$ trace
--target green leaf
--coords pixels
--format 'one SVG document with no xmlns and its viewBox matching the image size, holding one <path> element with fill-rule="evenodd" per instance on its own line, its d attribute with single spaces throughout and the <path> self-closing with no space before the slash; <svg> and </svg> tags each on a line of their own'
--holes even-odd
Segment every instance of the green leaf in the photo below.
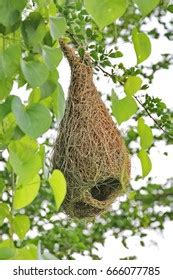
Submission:
<svg viewBox="0 0 173 280">
<path fill-rule="evenodd" d="M 18 84 L 18 88 L 19 88 L 23 87 L 26 83 L 26 81 L 21 69 L 20 67 L 19 73 L 16 80 Z"/>
<path fill-rule="evenodd" d="M 0 243 L 0 248 L 14 247 L 13 246 L 13 241 L 9 239 L 7 239 L 1 242 Z"/>
<path fill-rule="evenodd" d="M 37 260 L 37 247 L 33 244 L 28 244 L 24 247 L 19 249 L 16 249 L 16 253 L 14 257 L 13 256 L 13 260 Z"/>
<path fill-rule="evenodd" d="M 55 199 L 57 210 L 59 209 L 65 197 L 66 193 L 66 181 L 64 177 L 64 176 L 60 170 L 54 170 L 52 174 L 49 179 L 49 182 L 51 186 Z"/>
<path fill-rule="evenodd" d="M 111 101 L 112 99 L 112 112 L 116 119 L 119 125 L 120 124 L 123 122 L 128 120 L 136 113 L 138 109 L 137 105 L 135 101 L 132 96 L 127 96 L 124 98 L 120 100 L 117 97 L 113 92 L 112 96 Z"/>
<path fill-rule="evenodd" d="M 32 88 L 34 88 L 38 86 L 41 86 L 47 79 L 49 74 L 47 66 L 44 63 L 36 61 L 31 61 L 27 62 L 23 60 L 21 60 L 21 68 L 24 76 L 26 80 Z"/>
<path fill-rule="evenodd" d="M 48 2 L 47 0 L 35 0 L 35 1 L 39 7 L 40 8 L 42 8 L 46 6 Z"/>
<path fill-rule="evenodd" d="M 11 141 L 10 145 L 9 146 L 9 161 L 14 171 L 18 176 L 18 180 L 19 184 L 25 184 L 29 182 L 32 178 L 36 176 L 41 168 L 42 166 L 42 160 L 41 156 L 39 152 L 39 148 L 36 142 L 32 139 L 26 136 L 16 141 Z"/>
<path fill-rule="evenodd" d="M 63 57 L 62 52 L 60 48 L 52 48 L 48 46 L 44 46 L 43 49 L 43 57 L 46 64 L 49 70 L 51 71 L 57 68 L 57 67 L 61 61 Z"/>
<path fill-rule="evenodd" d="M 40 87 L 41 91 L 41 95 L 40 98 L 43 99 L 44 99 L 52 95 L 52 93 L 56 90 L 57 84 L 57 80 L 56 83 L 53 81 L 51 77 L 49 77 L 47 81 Z"/>
<path fill-rule="evenodd" d="M 128 1 L 126 0 L 104 0 L 100 1 L 96 0 L 85 0 L 84 3 L 86 9 L 91 16 L 92 16 L 99 27 L 101 29 L 110 24 L 123 15 L 126 10 L 128 5 Z"/>
<path fill-rule="evenodd" d="M 171 13 L 173 13 L 173 5 L 169 5 L 167 8 L 167 10 Z"/>
<path fill-rule="evenodd" d="M 2 202 L 4 203 L 0 203 L 0 215 L 4 217 L 8 217 L 10 212 L 9 211 L 9 207 L 6 203 Z"/>
<path fill-rule="evenodd" d="M 0 248 L 0 260 L 7 260 L 11 258 L 15 255 L 15 249 L 14 248 L 2 247 L 4 248 Z"/>
<path fill-rule="evenodd" d="M 7 27 L 14 25 L 16 22 L 20 20 L 21 13 L 25 6 L 27 2 L 27 0 L 4 0 L 0 0 L 0 23 Z"/>
<path fill-rule="evenodd" d="M 131 96 L 132 96 L 138 91 L 141 89 L 142 81 L 140 77 L 136 76 L 132 76 L 128 77 L 128 78 L 124 86 L 124 90 L 126 94 L 126 95 Z"/>
<path fill-rule="evenodd" d="M 4 179 L 0 177 L 0 199 L 1 197 L 1 196 L 5 188 L 5 180 Z M 1 216 L 1 212 L 0 214 Z"/>
<path fill-rule="evenodd" d="M 119 51 L 117 51 L 115 52 L 110 54 L 109 57 L 114 58 L 118 58 L 123 57 L 123 53 Z"/>
<path fill-rule="evenodd" d="M 63 90 L 60 84 L 59 85 L 58 83 L 57 88 L 52 95 L 53 105 L 53 110 L 55 114 L 59 121 L 63 118 L 65 110 L 65 99 Z"/>
<path fill-rule="evenodd" d="M 6 78 L 0 79 L 0 100 L 2 100 L 7 97 L 10 93 L 12 89 L 13 85 L 13 79 L 11 79 L 11 76 L 10 78 Z"/>
<path fill-rule="evenodd" d="M 37 2 L 38 7 L 43 9 L 44 8 L 46 7 L 46 10 L 45 14 L 47 15 L 48 12 L 50 16 L 51 15 L 56 15 L 57 11 L 57 9 L 55 5 L 56 2 L 59 6 L 60 4 L 59 2 L 61 1 L 57 0 L 59 1 L 57 2 L 50 0 L 35 0 L 36 4 Z"/>
<path fill-rule="evenodd" d="M 144 17 L 149 14 L 152 10 L 156 8 L 157 4 L 158 6 L 160 2 L 160 0 L 135 0 L 136 5 L 137 4 L 142 15 Z"/>
<path fill-rule="evenodd" d="M 22 33 L 25 43 L 28 47 L 33 47 L 41 43 L 46 33 L 46 27 L 44 19 L 40 13 L 36 12 L 33 12 L 29 14 L 29 16 L 22 22 L 22 26 L 21 29 Z"/>
<path fill-rule="evenodd" d="M 147 125 L 146 125 L 144 120 L 141 116 L 141 118 L 139 118 L 138 123 L 138 131 L 140 138 L 140 140 L 141 148 L 145 150 L 149 148 L 152 144 L 153 142 L 153 138 L 152 129 Z"/>
<path fill-rule="evenodd" d="M 136 193 L 137 195 L 136 191 L 131 191 L 128 196 L 128 200 L 134 200 L 136 197 Z"/>
<path fill-rule="evenodd" d="M 11 113 L 7 115 L 0 124 L 0 149 L 5 149 L 8 145 L 10 141 L 14 134 L 15 126 L 16 128 L 16 123 L 14 115 Z"/>
<path fill-rule="evenodd" d="M 84 48 L 81 48 L 81 46 L 78 50 L 78 52 L 81 58 L 83 58 L 85 53 L 85 52 Z"/>
<path fill-rule="evenodd" d="M 44 84 L 40 87 L 41 91 L 41 99 L 43 99 L 52 95 L 52 93 L 56 90 L 58 81 L 58 73 L 56 69 L 53 70 L 55 71 L 51 71 L 48 78 Z"/>
<path fill-rule="evenodd" d="M 1 105 L 0 103 L 0 120 L 1 122 L 4 118 L 5 117 L 11 112 L 11 105 L 13 97 L 14 96 L 10 96 L 6 98 L 5 103 L 4 101 Z"/>
<path fill-rule="evenodd" d="M 149 57 L 151 53 L 151 43 L 149 37 L 143 32 L 138 32 L 136 28 L 134 28 L 132 32 L 132 38 L 137 59 L 137 64 L 141 63 Z"/>
<path fill-rule="evenodd" d="M 139 158 L 141 162 L 142 172 L 143 177 L 147 176 L 150 172 L 152 168 L 152 164 L 150 159 L 147 153 L 147 152 L 142 149 L 138 154 L 138 158 Z"/>
<path fill-rule="evenodd" d="M 30 105 L 34 103 L 39 103 L 41 96 L 40 88 L 36 88 L 32 90 L 29 96 L 28 103 L 28 105 Z"/>
<path fill-rule="evenodd" d="M 67 28 L 67 25 L 64 17 L 55 17 L 51 16 L 50 19 L 50 33 L 52 37 L 54 40 L 58 39 L 64 35 Z"/>
<path fill-rule="evenodd" d="M 0 242 L 0 260 L 5 260 L 10 259 L 14 256 L 16 251 L 14 247 L 13 248 L 13 243 L 12 241 L 8 239 L 9 240 L 5 240 L 2 242 Z"/>
<path fill-rule="evenodd" d="M 49 110 L 44 106 L 43 105 L 34 103 L 30 107 L 26 109 L 24 105 L 22 104 L 20 98 L 18 97 L 14 97 L 12 103 L 12 111 L 15 115 L 16 121 L 21 130 L 26 134 L 34 138 L 36 138 L 40 136 L 50 128 L 51 122 L 51 116 Z"/>
<path fill-rule="evenodd" d="M 10 214 L 9 206 L 5 203 L 0 203 L 0 227 L 3 223 L 5 218 L 9 218 Z"/>
<path fill-rule="evenodd" d="M 50 96 L 46 98 L 45 98 L 40 101 L 40 105 L 41 104 L 49 109 L 53 108 L 52 107 L 52 97 Z"/>
<path fill-rule="evenodd" d="M 14 45 L 10 45 L 5 51 L 1 51 L 0 54 L 0 79 L 12 78 L 12 77 L 16 75 L 19 69 L 21 53 L 21 49 L 19 44 L 12 44 Z"/>
<path fill-rule="evenodd" d="M 38 194 L 40 186 L 40 179 L 39 175 L 36 175 L 29 183 L 22 185 L 18 185 L 16 188 L 14 196 L 13 205 L 14 209 L 19 209 L 23 208 L 32 203 L 32 202 L 36 197 Z"/>
<path fill-rule="evenodd" d="M 23 215 L 18 215 L 14 217 L 12 221 L 12 225 L 14 233 L 16 233 L 21 240 L 23 240 L 24 239 L 27 232 L 29 231 L 30 227 L 30 221 L 28 217 L 29 216 Z"/>
<path fill-rule="evenodd" d="M 20 140 L 22 137 L 26 136 L 25 135 L 18 126 L 16 126 L 14 132 L 12 139 L 13 140 Z"/>
</svg>

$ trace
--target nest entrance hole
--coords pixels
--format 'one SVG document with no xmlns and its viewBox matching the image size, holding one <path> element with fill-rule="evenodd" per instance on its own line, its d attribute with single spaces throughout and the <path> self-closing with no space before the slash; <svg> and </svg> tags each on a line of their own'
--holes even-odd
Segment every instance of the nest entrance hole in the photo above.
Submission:
<svg viewBox="0 0 173 280">
<path fill-rule="evenodd" d="M 103 181 L 97 183 L 91 190 L 91 194 L 93 198 L 99 201 L 104 201 L 110 198 L 111 195 L 120 187 L 120 183 L 117 179 L 113 178 L 110 177 Z"/>
</svg>

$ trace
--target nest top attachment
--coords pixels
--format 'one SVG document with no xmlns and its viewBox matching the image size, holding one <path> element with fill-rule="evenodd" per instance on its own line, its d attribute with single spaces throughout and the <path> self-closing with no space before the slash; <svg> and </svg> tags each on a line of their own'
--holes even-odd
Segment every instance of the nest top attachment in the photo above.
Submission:
<svg viewBox="0 0 173 280">
<path fill-rule="evenodd" d="M 66 108 L 64 116 L 59 126 L 58 133 L 54 149 L 53 160 L 53 167 L 61 170 L 65 175 L 67 182 L 67 195 L 63 205 L 64 210 L 69 216 L 83 219 L 88 218 L 92 218 L 107 211 L 118 196 L 125 192 L 129 184 L 130 170 L 130 158 L 122 136 L 114 123 L 93 82 L 93 71 L 91 61 L 89 55 L 85 54 L 83 59 L 76 54 L 75 50 L 60 40 L 60 45 L 64 54 L 68 60 L 71 68 L 71 80 L 68 97 L 66 104 Z"/>
</svg>

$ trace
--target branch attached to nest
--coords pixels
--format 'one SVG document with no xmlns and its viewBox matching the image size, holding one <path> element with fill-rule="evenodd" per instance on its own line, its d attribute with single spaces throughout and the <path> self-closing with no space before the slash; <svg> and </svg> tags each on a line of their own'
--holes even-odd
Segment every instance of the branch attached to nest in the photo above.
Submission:
<svg viewBox="0 0 173 280">
<path fill-rule="evenodd" d="M 153 121 L 160 130 L 161 130 L 171 138 L 173 138 L 163 127 L 164 126 L 161 126 L 158 122 L 152 115 L 142 102 L 135 96 L 134 95 L 135 100 L 140 104 L 147 114 Z M 110 73 L 103 68 L 99 65 L 95 65 L 94 61 L 91 57 L 91 61 L 93 65 L 93 67 L 96 67 L 103 72 L 105 76 L 109 77 L 113 80 L 115 75 L 114 73 Z M 76 40 L 75 35 L 68 31 L 66 31 L 67 33 L 71 38 L 76 46 L 81 47 L 80 43 Z M 122 86 L 124 84 L 119 81 Z"/>
<path fill-rule="evenodd" d="M 59 39 L 59 43 L 62 50 L 64 54 L 68 60 L 71 67 L 76 63 L 74 62 L 78 63 L 79 62 L 79 58 L 75 52 L 73 48 L 69 47 L 68 44 L 65 43 L 63 39 Z"/>
</svg>

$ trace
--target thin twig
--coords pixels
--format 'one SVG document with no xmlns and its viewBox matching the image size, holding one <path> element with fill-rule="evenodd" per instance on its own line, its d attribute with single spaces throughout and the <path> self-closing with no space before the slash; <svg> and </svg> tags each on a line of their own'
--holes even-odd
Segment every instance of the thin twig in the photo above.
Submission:
<svg viewBox="0 0 173 280">
<path fill-rule="evenodd" d="M 71 38 L 74 42 L 75 45 L 79 47 L 80 46 L 82 45 L 76 40 L 78 39 L 76 39 L 74 34 L 67 30 L 66 32 Z"/>
<path fill-rule="evenodd" d="M 91 58 L 91 60 L 93 64 L 93 66 L 95 66 L 102 71 L 105 75 L 110 77 L 111 79 L 113 76 L 114 75 L 110 73 L 105 70 L 99 65 L 97 65 L 99 64 L 95 65 L 95 61 Z M 75 37 L 75 35 L 69 31 L 66 31 L 66 33 L 70 35 L 70 36 L 74 42 L 76 46 L 80 47 L 81 45 L 77 40 Z"/>
<path fill-rule="evenodd" d="M 163 127 L 163 126 L 160 125 L 157 120 L 153 117 L 149 111 L 145 106 L 138 98 L 139 97 L 134 96 L 134 97 L 136 100 L 142 107 L 146 112 L 148 116 L 152 119 L 159 129 L 160 129 L 165 133 L 171 138 L 173 138 Z"/>
<path fill-rule="evenodd" d="M 96 67 L 102 71 L 105 75 L 110 77 L 112 79 L 114 75 L 110 73 L 103 69 L 100 65 L 96 65 Z M 92 58 L 92 60 L 94 66 L 94 61 Z"/>
</svg>

